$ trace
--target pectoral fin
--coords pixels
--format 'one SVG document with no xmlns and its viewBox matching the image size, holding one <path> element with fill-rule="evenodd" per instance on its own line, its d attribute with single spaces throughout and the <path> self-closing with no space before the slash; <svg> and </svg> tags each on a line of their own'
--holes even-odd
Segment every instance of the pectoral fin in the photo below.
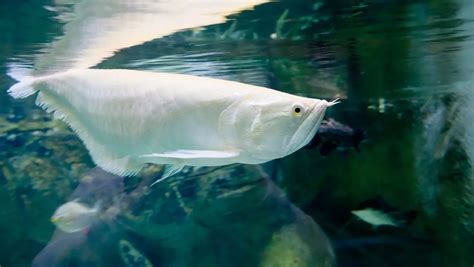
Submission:
<svg viewBox="0 0 474 267">
<path fill-rule="evenodd" d="M 151 184 L 151 186 L 152 186 L 174 175 L 180 172 L 185 166 L 183 165 L 166 165 L 161 177 Z"/>
<path fill-rule="evenodd" d="M 148 154 L 140 156 L 142 158 L 157 158 L 176 159 L 174 160 L 183 159 L 209 159 L 213 158 L 217 159 L 222 158 L 230 158 L 239 156 L 240 152 L 231 150 L 227 151 L 201 150 L 177 150 L 163 153 L 156 153 Z M 152 184 L 153 185 L 166 179 L 174 175 L 182 170 L 185 164 L 179 163 L 180 164 L 167 165 L 161 177 Z"/>
<path fill-rule="evenodd" d="M 230 158 L 239 156 L 239 152 L 233 150 L 225 151 L 203 150 L 174 150 L 176 151 L 171 151 L 163 153 L 158 153 L 146 154 L 139 157 L 146 158 L 154 158 L 158 157 L 176 159 L 198 159 L 203 158 L 201 159 L 212 158 Z"/>
</svg>

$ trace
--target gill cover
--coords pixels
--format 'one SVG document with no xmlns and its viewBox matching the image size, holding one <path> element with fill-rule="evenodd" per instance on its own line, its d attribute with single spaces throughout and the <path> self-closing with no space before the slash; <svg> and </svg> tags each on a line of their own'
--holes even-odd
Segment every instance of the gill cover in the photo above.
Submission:
<svg viewBox="0 0 474 267">
<path fill-rule="evenodd" d="M 301 97 L 281 93 L 277 95 L 261 95 L 248 98 L 232 103 L 222 114 L 220 120 L 220 130 L 222 135 L 228 138 L 227 143 L 240 147 L 243 155 L 247 156 L 249 163 L 253 163 L 264 162 L 273 159 L 283 157 L 294 152 L 308 143 L 315 134 L 324 115 L 326 108 L 331 105 L 328 101 Z"/>
</svg>

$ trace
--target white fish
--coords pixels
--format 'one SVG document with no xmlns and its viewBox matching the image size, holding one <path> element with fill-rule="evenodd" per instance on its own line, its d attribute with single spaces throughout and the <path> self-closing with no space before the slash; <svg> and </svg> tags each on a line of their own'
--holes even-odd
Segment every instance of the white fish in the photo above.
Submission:
<svg viewBox="0 0 474 267">
<path fill-rule="evenodd" d="M 383 225 L 395 226 L 399 226 L 401 224 L 391 216 L 381 211 L 370 208 L 365 208 L 367 209 L 359 210 L 354 210 L 350 212 L 360 219 L 374 226 L 375 227 Z"/>
<path fill-rule="evenodd" d="M 217 166 L 235 163 L 258 164 L 289 155 L 307 144 L 316 133 L 327 107 L 337 103 L 297 96 L 261 87 L 223 80 L 186 75 L 127 70 L 80 69 L 34 78 L 25 77 L 13 72 L 9 74 L 20 82 L 9 89 L 9 94 L 15 98 L 23 98 L 39 92 L 35 103 L 68 123 L 84 142 L 96 164 L 105 170 L 120 175 L 134 175 L 147 163 L 170 164 L 174 166 L 167 176 L 186 165 L 191 166 Z"/>
<path fill-rule="evenodd" d="M 56 210 L 54 214 L 51 218 L 51 222 L 53 222 L 58 228 L 64 232 L 68 233 L 72 233 L 81 231 L 87 229 L 94 221 L 98 213 L 99 209 L 98 205 L 92 208 L 90 208 L 81 203 L 74 200 L 66 203 L 62 205 Z"/>
</svg>

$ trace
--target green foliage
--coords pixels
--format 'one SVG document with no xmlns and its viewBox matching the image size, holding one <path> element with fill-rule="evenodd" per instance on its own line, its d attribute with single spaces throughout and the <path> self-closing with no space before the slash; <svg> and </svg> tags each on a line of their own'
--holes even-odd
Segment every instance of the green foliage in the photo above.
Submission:
<svg viewBox="0 0 474 267">
<path fill-rule="evenodd" d="M 320 0 L 308 1 L 299 0 L 290 3 L 285 1 L 268 3 L 257 7 L 252 11 L 247 11 L 231 16 L 227 22 L 219 25 L 210 26 L 200 30 L 185 31 L 181 33 L 183 37 L 190 41 L 215 39 L 220 40 L 259 40 L 263 39 L 296 40 L 310 40 L 319 38 L 319 33 L 324 32 L 328 29 L 325 23 L 329 17 L 323 13 L 324 2 Z"/>
</svg>

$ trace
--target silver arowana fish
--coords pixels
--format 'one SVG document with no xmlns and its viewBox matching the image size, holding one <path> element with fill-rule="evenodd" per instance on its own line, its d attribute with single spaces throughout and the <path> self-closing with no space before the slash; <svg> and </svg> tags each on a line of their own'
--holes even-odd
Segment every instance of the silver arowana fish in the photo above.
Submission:
<svg viewBox="0 0 474 267">
<path fill-rule="evenodd" d="M 134 175 L 147 163 L 171 164 L 174 170 L 178 170 L 184 166 L 217 166 L 235 163 L 258 164 L 289 155 L 309 143 L 317 131 L 327 108 L 338 102 L 301 97 L 261 87 L 236 82 L 188 75 L 114 69 L 77 69 L 40 77 L 28 77 L 19 72 L 10 72 L 10 76 L 20 81 L 7 91 L 13 98 L 24 98 L 38 92 L 36 103 L 67 123 L 82 139 L 95 163 L 107 171 L 120 175 Z"/>
</svg>

